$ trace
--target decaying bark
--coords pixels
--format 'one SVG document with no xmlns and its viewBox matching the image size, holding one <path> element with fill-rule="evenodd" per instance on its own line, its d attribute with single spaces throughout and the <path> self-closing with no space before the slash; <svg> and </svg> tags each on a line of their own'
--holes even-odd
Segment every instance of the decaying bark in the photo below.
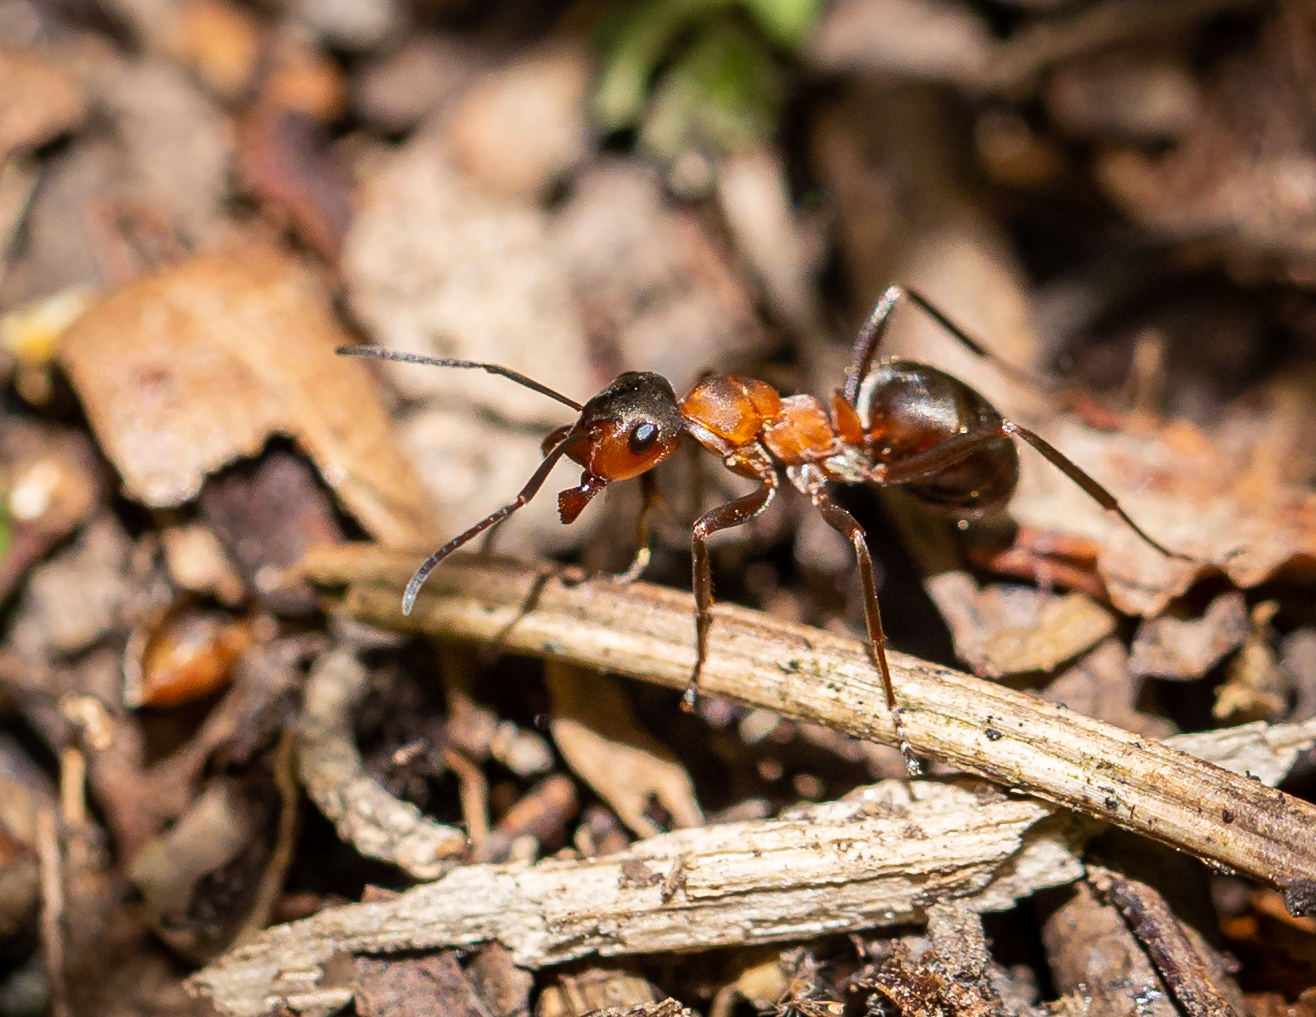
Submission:
<svg viewBox="0 0 1316 1017">
<path fill-rule="evenodd" d="M 1134 1012 L 1142 1017 L 1177 1017 L 1178 1013 L 1159 975 L 1116 909 L 1100 901 L 1086 880 L 1073 886 L 1073 896 L 1048 916 L 1042 927 L 1042 939 L 1047 953 L 1054 989 L 1062 996 L 1077 996 L 1085 1001 L 1085 1017 L 1126 1017 Z"/>
<path fill-rule="evenodd" d="M 1316 909 L 1316 806 L 1172 748 L 1018 692 L 896 652 L 890 658 L 906 729 L 916 752 L 1156 839 L 1284 890 L 1291 910 Z M 387 627 L 497 643 L 508 651 L 558 657 L 674 687 L 685 687 L 694 659 L 691 597 L 677 591 L 641 583 L 622 588 L 606 580 L 564 583 L 558 571 L 487 559 L 454 558 L 431 576 L 410 617 L 401 615 L 397 593 L 415 566 L 412 554 L 357 548 L 330 550 L 313 556 L 305 568 L 315 582 L 348 584 L 347 605 L 359 618 Z M 702 691 L 890 745 L 897 740 L 875 671 L 860 641 L 737 607 L 717 607 Z"/>
<path fill-rule="evenodd" d="M 270 929 L 195 976 L 191 985 L 228 1015 L 263 1015 L 278 1006 L 344 1005 L 351 993 L 349 989 L 319 987 L 324 965 L 334 954 L 464 946 L 495 940 L 510 950 L 517 964 L 533 968 L 594 954 L 605 956 L 773 942 L 916 921 L 935 900 L 970 897 L 978 910 L 1006 910 L 1021 896 L 1081 877 L 1081 866 L 1067 843 L 1073 832 L 1052 821 L 1033 829 L 1051 810 L 1039 803 L 930 782 L 886 781 L 833 803 L 801 809 L 779 819 L 690 828 L 635 843 L 627 852 L 599 858 L 499 865 L 471 864 L 389 900 L 328 909 L 306 920 Z"/>
<path fill-rule="evenodd" d="M 1239 1011 L 1231 1004 L 1218 980 L 1212 961 L 1199 950 L 1160 893 L 1150 886 L 1109 869 L 1093 866 L 1089 873 L 1090 880 L 1099 893 L 1118 908 L 1188 1017 L 1239 1017 Z"/>
</svg>

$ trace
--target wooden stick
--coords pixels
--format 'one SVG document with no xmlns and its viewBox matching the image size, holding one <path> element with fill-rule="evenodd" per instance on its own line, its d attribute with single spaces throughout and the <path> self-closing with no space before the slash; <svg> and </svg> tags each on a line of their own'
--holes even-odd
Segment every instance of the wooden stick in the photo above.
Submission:
<svg viewBox="0 0 1316 1017">
<path fill-rule="evenodd" d="M 1316 914 L 1316 806 L 1159 743 L 1010 689 L 899 653 L 890 657 L 906 728 L 916 753 L 1157 839 L 1218 865 L 1277 886 L 1293 914 Z M 359 618 L 384 627 L 496 643 L 511 652 L 558 657 L 676 688 L 684 688 L 694 661 L 691 595 L 643 583 L 622 587 L 603 578 L 583 582 L 573 573 L 472 556 L 453 558 L 432 576 L 409 619 L 400 613 L 399 593 L 416 562 L 412 554 L 349 546 L 317 552 L 304 563 L 308 577 L 322 583 L 350 584 L 346 604 Z M 897 739 L 879 682 L 862 642 L 741 608 L 717 607 L 702 691 L 891 745 Z"/>
</svg>

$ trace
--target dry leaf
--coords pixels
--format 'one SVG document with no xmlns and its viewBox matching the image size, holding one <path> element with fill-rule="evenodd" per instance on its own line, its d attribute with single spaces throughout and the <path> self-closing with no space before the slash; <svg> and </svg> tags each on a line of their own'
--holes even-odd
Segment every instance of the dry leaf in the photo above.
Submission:
<svg viewBox="0 0 1316 1017">
<path fill-rule="evenodd" d="M 425 956 L 381 957 L 359 956 L 352 958 L 353 979 L 358 1011 L 368 1017 L 422 1017 L 433 1014 L 443 1014 L 449 1017 L 491 1017 L 460 963 L 456 951 L 444 951 Z"/>
<path fill-rule="evenodd" d="M 1179 144 L 1164 152 L 1112 151 L 1096 162 L 1097 175 L 1108 192 L 1136 221 L 1170 238 L 1200 240 L 1252 260 L 1278 258 L 1293 273 L 1308 277 L 1316 263 L 1316 176 L 1312 172 L 1313 147 L 1309 127 L 1316 60 L 1316 19 L 1309 4 L 1277 4 L 1257 44 L 1223 64 L 1208 88 L 1201 114 Z"/>
<path fill-rule="evenodd" d="M 128 573 L 131 542 L 115 518 L 107 514 L 93 519 L 84 529 L 76 543 L 31 572 L 11 630 L 10 642 L 23 660 L 35 662 L 54 655 L 78 653 L 89 648 L 118 625 L 134 584 Z"/>
<path fill-rule="evenodd" d="M 645 814 L 654 800 L 671 814 L 675 827 L 700 826 L 703 821 L 689 774 L 671 751 L 638 726 L 629 702 L 616 684 L 597 672 L 550 660 L 546 665 L 546 679 L 553 701 L 551 731 L 560 751 L 567 762 L 637 835 L 646 838 L 660 833 L 657 824 Z"/>
<path fill-rule="evenodd" d="M 1243 595 L 1235 590 L 1216 597 L 1201 618 L 1187 619 L 1165 616 L 1147 620 L 1140 625 L 1132 646 L 1129 668 L 1133 674 L 1180 680 L 1192 680 L 1202 676 L 1242 642 L 1249 630 L 1247 610 Z"/>
<path fill-rule="evenodd" d="M 240 99 L 253 80 L 258 68 L 262 41 L 261 25 L 246 8 L 226 0 L 185 0 L 179 6 L 177 19 L 166 27 L 166 49 L 181 63 L 193 70 L 212 91 L 229 101 Z"/>
<path fill-rule="evenodd" d="M 120 177 L 114 179 L 111 195 L 125 194 L 165 220 L 186 239 L 200 243 L 216 235 L 227 224 L 225 204 L 230 194 L 229 178 L 235 138 L 229 118 L 182 69 L 163 63 L 126 61 L 108 66 L 95 87 L 113 120 Z"/>
<path fill-rule="evenodd" d="M 352 308 L 380 343 L 392 349 L 501 363 L 573 398 L 587 398 L 605 379 L 593 377 L 586 354 L 584 332 L 562 259 L 548 244 L 548 218 L 534 205 L 488 196 L 452 167 L 441 147 L 422 137 L 392 157 L 366 182 L 342 258 Z M 382 367 L 400 390 L 413 397 L 438 397 L 475 403 L 504 419 L 553 425 L 564 423 L 564 408 L 546 397 L 484 373 L 387 364 Z"/>
<path fill-rule="evenodd" d="M 680 394 L 712 366 L 741 361 L 765 352 L 766 337 L 755 317 L 748 288 L 726 267 L 731 259 L 719 239 L 692 213 L 672 208 L 666 201 L 661 180 L 655 170 L 622 160 L 601 160 L 583 174 L 555 224 L 555 245 L 568 266 L 597 357 L 611 360 L 609 375 L 628 369 L 654 371 L 666 376 Z"/>
<path fill-rule="evenodd" d="M 509 64 L 486 73 L 473 83 L 454 110 L 451 129 L 457 163 L 474 178 L 495 192 L 535 199 L 543 197 L 555 182 L 590 154 L 590 135 L 585 106 L 592 69 L 589 50 L 580 44 L 560 43 L 525 52 Z"/>
<path fill-rule="evenodd" d="M 1120 520 L 1104 512 L 1059 471 L 1025 451 L 1023 477 L 1009 512 L 1021 525 L 1063 538 L 1083 538 L 1097 548 L 1097 569 L 1116 608 L 1127 613 L 1152 617 L 1215 565 L 1242 589 L 1255 586 L 1289 563 L 1316 558 L 1316 494 L 1278 480 L 1274 463 L 1258 449 L 1240 449 L 1232 454 L 1210 436 L 1180 421 L 1133 430 L 1099 431 L 1069 417 L 1055 419 L 1043 428 L 1044 437 L 1108 488 L 1143 529 L 1170 548 L 1199 560 L 1195 562 L 1168 558 L 1149 545 Z"/>
<path fill-rule="evenodd" d="M 1277 658 L 1274 647 L 1275 635 L 1271 623 L 1280 606 L 1276 601 L 1265 601 L 1254 606 L 1250 615 L 1250 629 L 1241 651 L 1230 664 L 1228 680 L 1217 689 L 1212 714 L 1221 724 L 1236 724 L 1254 720 L 1274 720 L 1286 710 L 1287 677 Z"/>
<path fill-rule="evenodd" d="M 857 70 L 918 80 L 945 80 L 967 84 L 979 81 L 995 53 L 995 38 L 986 20 L 965 7 L 940 0 L 852 0 L 834 5 L 815 31 L 809 45 L 808 58 L 815 65 L 830 72 Z"/>
<path fill-rule="evenodd" d="M 243 456 L 254 456 L 274 434 L 292 435 L 315 462 L 323 478 L 368 530 L 387 544 L 419 545 L 435 530 L 430 505 L 411 466 L 397 450 L 391 424 L 362 364 L 332 354 L 335 347 L 350 340 L 329 312 L 326 299 L 294 263 L 267 247 L 252 245 L 236 253 L 199 256 L 117 290 L 90 310 L 61 340 L 60 359 L 73 382 L 103 450 L 120 471 L 127 494 L 153 507 L 177 507 L 197 494 L 207 474 Z"/>
<path fill-rule="evenodd" d="M 1144 680 L 1129 671 L 1127 650 L 1118 638 L 1110 638 L 1081 659 L 1047 686 L 1041 697 L 1050 702 L 1060 703 L 1075 711 L 1154 738 L 1164 738 L 1173 732 L 1173 726 L 1163 718 L 1138 712 L 1135 705 Z"/>
<path fill-rule="evenodd" d="M 957 655 L 973 667 L 976 674 L 991 677 L 1051 670 L 1093 646 L 1112 633 L 1116 622 L 1111 613 L 1080 592 L 1059 595 L 1021 586 L 993 585 L 980 590 L 967 573 L 956 571 L 930 577 L 925 585 L 952 631 Z"/>
</svg>

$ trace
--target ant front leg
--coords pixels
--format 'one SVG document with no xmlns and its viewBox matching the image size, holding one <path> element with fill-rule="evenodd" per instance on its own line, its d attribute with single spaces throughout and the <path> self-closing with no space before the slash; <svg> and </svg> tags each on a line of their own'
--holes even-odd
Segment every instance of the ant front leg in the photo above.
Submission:
<svg viewBox="0 0 1316 1017">
<path fill-rule="evenodd" d="M 696 521 L 692 529 L 693 571 L 693 586 L 696 604 L 697 657 L 689 685 L 682 698 L 683 709 L 693 710 L 697 700 L 699 680 L 706 660 L 713 601 L 711 571 L 706 542 L 707 538 L 715 532 L 749 522 L 768 508 L 776 495 L 779 482 L 776 472 L 765 454 L 760 461 L 749 463 L 763 482 L 755 492 L 708 511 Z"/>
<path fill-rule="evenodd" d="M 873 564 L 863 528 L 849 513 L 830 498 L 822 483 L 809 484 L 809 492 L 812 502 L 830 526 L 850 541 L 854 549 L 859 569 L 870 652 L 882 680 L 888 709 L 893 719 L 899 747 L 910 776 L 917 776 L 922 770 L 915 757 L 904 727 L 885 650 L 885 639 L 877 597 Z"/>
<path fill-rule="evenodd" d="M 656 474 L 651 471 L 640 475 L 642 497 L 643 501 L 637 524 L 637 550 L 629 567 L 623 572 L 612 577 L 613 581 L 622 585 L 630 584 L 639 578 L 651 560 L 651 537 L 649 519 L 652 510 L 663 503 L 658 487 Z"/>
</svg>

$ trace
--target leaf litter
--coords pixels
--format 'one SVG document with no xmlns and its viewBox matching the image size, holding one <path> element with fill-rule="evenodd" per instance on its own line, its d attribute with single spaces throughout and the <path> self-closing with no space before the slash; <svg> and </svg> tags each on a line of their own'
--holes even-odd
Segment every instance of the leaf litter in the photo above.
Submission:
<svg viewBox="0 0 1316 1017">
<path fill-rule="evenodd" d="M 1010 366 L 987 365 L 906 309 L 882 352 L 946 366 L 1094 475 L 1149 534 L 1193 560 L 1166 559 L 1028 450 L 1009 514 L 957 529 L 897 500 L 845 495 L 878 552 L 883 613 L 893 647 L 1039 695 L 1085 749 L 1081 714 L 1127 730 L 1134 768 L 1149 739 L 1195 732 L 1178 746 L 1286 787 L 1265 802 L 1282 825 L 1314 797 L 1306 723 L 1316 710 L 1312 393 L 1310 13 L 1301 3 L 1007 4 L 998 18 L 960 0 L 526 5 L 311 0 L 276 8 L 232 0 L 106 0 L 96 15 L 8 0 L 0 4 L 0 509 L 0 634 L 0 959 L 0 1013 L 203 1012 L 180 976 L 219 957 L 194 983 L 230 1013 L 293 1009 L 502 1014 L 837 1013 L 857 1007 L 1009 1013 L 1274 1013 L 1310 1010 L 1313 872 L 1267 888 L 1108 830 L 1133 791 L 1090 770 L 1086 817 L 997 791 L 930 758 L 934 781 L 868 783 L 902 767 L 894 751 L 801 706 L 830 687 L 795 689 L 816 645 L 863 626 L 850 555 L 789 496 L 714 548 L 717 597 L 762 608 L 763 633 L 804 622 L 774 660 L 776 698 L 750 707 L 710 697 L 688 716 L 666 690 L 623 683 L 570 660 L 588 615 L 530 645 L 523 634 L 559 604 L 546 585 L 495 630 L 470 620 L 485 593 L 435 588 L 450 621 L 423 640 L 399 631 L 397 561 L 354 543 L 367 538 L 422 554 L 514 496 L 542 459 L 541 438 L 569 414 L 502 378 L 334 357 L 352 342 L 507 364 L 582 402 L 622 370 L 660 370 L 680 393 L 705 374 L 731 372 L 825 398 L 842 379 L 853 331 L 887 283 L 915 285 Z M 636 495 L 621 488 L 566 529 L 549 489 L 499 537 L 502 550 L 616 568 L 634 555 Z M 741 492 L 709 460 L 665 465 L 649 580 L 686 588 L 689 521 Z M 609 637 L 612 663 L 660 650 L 648 677 L 667 675 L 694 637 L 688 614 L 651 606 Z M 259 957 L 245 942 L 266 925 L 263 942 L 288 953 L 276 996 L 223 979 Z M 973 736 L 996 775 L 1031 736 L 995 714 Z M 1235 842 L 1266 817 L 1229 804 L 1200 819 L 1198 844 Z M 640 611 L 648 590 L 591 579 L 593 611 Z M 380 916 L 395 923 L 405 955 L 372 954 Z M 328 930 L 324 979 L 313 980 L 306 929 Z M 410 926 L 413 895 L 430 893 L 444 914 Z M 909 896 L 925 867 L 939 890 Z M 333 939 L 364 915 L 361 938 Z"/>
</svg>

